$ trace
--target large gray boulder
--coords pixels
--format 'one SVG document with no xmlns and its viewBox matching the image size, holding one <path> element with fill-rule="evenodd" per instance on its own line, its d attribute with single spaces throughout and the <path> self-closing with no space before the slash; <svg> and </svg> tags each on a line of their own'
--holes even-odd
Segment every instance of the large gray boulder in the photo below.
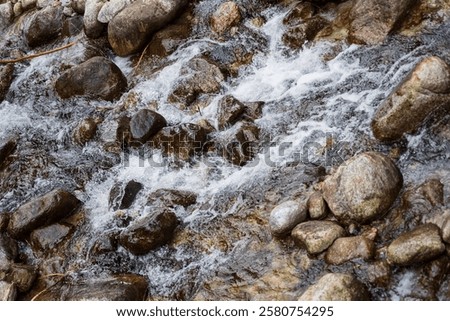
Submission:
<svg viewBox="0 0 450 321">
<path fill-rule="evenodd" d="M 392 160 L 388 157 L 382 154 L 375 152 L 368 152 L 357 155 L 345 162 L 339 167 L 335 173 L 326 179 L 323 185 L 323 196 L 332 212 L 338 219 L 347 222 L 365 223 L 378 218 L 384 214 L 391 206 L 395 200 L 402 186 L 403 182 L 402 174 Z"/>
<path fill-rule="evenodd" d="M 186 4 L 187 0 L 137 0 L 118 13 L 110 22 L 108 26 L 108 39 L 115 53 L 121 56 L 126 56 L 137 52 L 143 48 L 151 38 L 152 34 L 164 27 L 170 22 L 176 18 Z"/>
<path fill-rule="evenodd" d="M 399 139 L 406 133 L 411 133 L 417 130 L 428 116 L 443 105 L 450 106 L 450 66 L 441 59 L 437 57 L 429 57 L 422 60 L 411 72 L 405 79 L 385 100 L 377 111 L 372 122 L 372 129 L 375 137 L 380 140 L 385 141 L 390 141 Z"/>
</svg>

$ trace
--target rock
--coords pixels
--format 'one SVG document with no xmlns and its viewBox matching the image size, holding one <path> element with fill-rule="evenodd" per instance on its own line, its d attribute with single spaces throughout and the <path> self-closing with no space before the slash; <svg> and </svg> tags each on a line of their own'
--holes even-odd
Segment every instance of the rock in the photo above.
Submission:
<svg viewBox="0 0 450 321">
<path fill-rule="evenodd" d="M 234 1 L 228 1 L 221 4 L 218 9 L 214 12 L 211 18 L 211 27 L 214 32 L 220 35 L 225 33 L 227 31 L 232 27 L 238 25 L 242 18 L 239 7 Z"/>
<path fill-rule="evenodd" d="M 9 220 L 9 213 L 5 212 L 1 213 L 0 211 L 0 233 L 6 231 Z"/>
<path fill-rule="evenodd" d="M 112 275 L 107 278 L 93 278 L 81 280 L 68 281 L 52 287 L 49 291 L 38 296 L 35 300 L 42 301 L 142 301 L 146 299 L 148 287 L 148 282 L 146 278 L 140 275 L 128 274 Z"/>
<path fill-rule="evenodd" d="M 22 3 L 20 2 L 18 2 L 14 4 L 13 8 L 14 16 L 16 17 L 20 16 L 23 12 L 24 10 L 22 6 Z"/>
<path fill-rule="evenodd" d="M 127 87 L 127 82 L 126 78 L 118 67 L 111 61 L 103 57 L 93 57 L 85 62 L 64 72 L 56 81 L 55 88 L 60 97 L 64 99 L 76 96 L 86 96 L 99 98 L 110 101 L 120 97 Z"/>
<path fill-rule="evenodd" d="M 315 284 L 311 286 L 299 297 L 298 301 L 352 301 L 369 300 L 369 294 L 365 286 L 353 276 L 349 274 L 337 273 L 328 273 L 319 279 Z"/>
<path fill-rule="evenodd" d="M 282 235 L 290 233 L 294 227 L 295 227 L 306 219 L 307 213 L 305 204 L 299 202 L 291 200 L 280 204 L 273 209 L 270 215 L 269 224 L 271 231 L 274 235 Z"/>
<path fill-rule="evenodd" d="M 6 95 L 8 92 L 13 79 L 14 68 L 14 64 L 8 64 L 5 66 L 0 66 L 0 103 L 5 99 Z"/>
<path fill-rule="evenodd" d="M 331 246 L 336 239 L 345 235 L 345 232 L 343 228 L 337 224 L 330 221 L 309 221 L 307 222 L 301 223 L 295 227 L 291 234 L 295 242 L 300 246 L 305 247 L 310 254 L 318 254 L 324 251 Z"/>
<path fill-rule="evenodd" d="M 375 246 L 373 241 L 363 236 L 356 236 L 354 237 L 349 237 L 339 238 L 335 240 L 333 244 L 329 248 L 325 256 L 325 259 L 328 264 L 339 265 L 351 260 L 359 258 L 366 260 L 370 260 L 374 256 L 375 252 Z"/>
<path fill-rule="evenodd" d="M 108 40 L 115 53 L 121 56 L 126 56 L 137 52 L 145 46 L 151 37 L 153 33 L 164 27 L 170 22 L 175 19 L 187 3 L 185 0 L 137 0 L 118 13 L 110 22 L 108 26 Z"/>
<path fill-rule="evenodd" d="M 15 285 L 4 281 L 0 281 L 0 301 L 15 301 L 17 296 L 17 291 Z"/>
<path fill-rule="evenodd" d="M 72 37 L 78 35 L 83 29 L 83 19 L 81 16 L 77 15 L 76 16 L 70 17 L 64 20 L 62 31 L 62 35 L 65 37 Z"/>
<path fill-rule="evenodd" d="M 315 220 L 319 220 L 325 218 L 328 214 L 329 210 L 327 205 L 321 193 L 319 192 L 314 192 L 309 198 L 307 203 L 308 211 L 310 218 Z"/>
<path fill-rule="evenodd" d="M 389 209 L 395 200 L 402 186 L 403 182 L 402 174 L 396 166 L 394 162 L 388 157 L 376 152 L 366 152 L 353 157 L 341 165 L 334 174 L 325 180 L 322 188 L 323 196 L 332 212 L 339 220 L 360 223 L 365 223 L 380 217 Z"/>
<path fill-rule="evenodd" d="M 53 251 L 62 242 L 72 233 L 73 227 L 68 225 L 62 224 L 55 224 L 42 228 L 34 230 L 30 235 L 30 239 L 33 250 L 36 253 L 42 252 L 43 253 L 48 253 Z"/>
<path fill-rule="evenodd" d="M 97 130 L 97 122 L 92 118 L 87 118 L 82 121 L 79 124 L 75 130 L 74 129 L 73 138 L 74 142 L 82 146 L 94 138 L 95 135 Z"/>
<path fill-rule="evenodd" d="M 442 228 L 442 238 L 445 243 L 450 244 L 450 218 L 447 218 L 444 222 Z"/>
<path fill-rule="evenodd" d="M 148 198 L 147 204 L 151 205 L 157 202 L 161 202 L 163 206 L 169 207 L 173 207 L 179 205 L 185 207 L 195 204 L 197 201 L 197 196 L 194 192 L 179 190 L 163 189 L 159 189 L 149 195 Z"/>
<path fill-rule="evenodd" d="M 42 45 L 47 43 L 57 38 L 62 30 L 63 22 L 63 12 L 62 7 L 58 6 L 50 6 L 36 12 L 32 17 L 28 25 L 24 31 L 25 37 L 29 46 L 34 47 Z"/>
<path fill-rule="evenodd" d="M 12 22 L 14 18 L 13 5 L 10 1 L 5 3 L 1 3 L 0 6 L 0 28 L 1 30 L 5 30 Z"/>
<path fill-rule="evenodd" d="M 143 185 L 140 183 L 133 180 L 124 185 L 120 182 L 116 183 L 112 188 L 110 192 L 109 201 L 109 206 L 114 210 L 121 210 L 130 208 L 139 192 L 143 189 Z"/>
<path fill-rule="evenodd" d="M 62 189 L 57 189 L 51 192 L 33 200 L 21 206 L 11 215 L 8 227 L 8 231 L 11 236 L 15 238 L 22 239 L 24 238 L 35 229 L 55 223 L 73 213 L 82 203 L 72 194 Z"/>
<path fill-rule="evenodd" d="M 221 148 L 223 157 L 229 160 L 233 164 L 239 166 L 243 166 L 252 159 L 258 153 L 259 133 L 259 128 L 255 124 L 246 122 L 240 122 L 226 133 L 223 144 L 223 146 L 218 147 Z"/>
<path fill-rule="evenodd" d="M 0 139 L 0 166 L 3 165 L 3 164 L 6 160 L 14 151 L 16 149 L 17 143 L 15 138 L 11 137 L 12 138 L 4 139 Z"/>
<path fill-rule="evenodd" d="M 140 109 L 131 119 L 130 124 L 130 128 L 132 139 L 136 140 L 142 143 L 146 142 L 160 130 L 167 125 L 167 121 L 163 116 L 158 113 L 148 109 Z"/>
<path fill-rule="evenodd" d="M 328 21 L 320 16 L 315 16 L 305 20 L 298 25 L 288 28 L 282 38 L 283 42 L 288 46 L 294 49 L 298 49 L 302 47 L 306 42 L 314 40 L 318 33 L 328 25 Z"/>
<path fill-rule="evenodd" d="M 368 265 L 366 269 L 366 274 L 369 282 L 377 287 L 382 287 L 384 288 L 388 287 L 391 281 L 392 274 L 390 265 L 386 261 L 378 261 Z"/>
<path fill-rule="evenodd" d="M 243 114 L 246 110 L 246 106 L 238 100 L 231 95 L 227 95 L 220 100 L 218 104 L 218 126 L 221 130 L 231 125 L 234 125 L 236 122 Z"/>
<path fill-rule="evenodd" d="M 421 126 L 425 119 L 435 111 L 442 106 L 448 106 L 450 102 L 450 66 L 438 57 L 429 57 L 422 60 L 403 81 L 386 99 L 381 105 L 377 111 L 372 122 L 372 129 L 375 137 L 382 141 L 390 141 L 399 139 L 406 133 L 413 133 Z"/>
<path fill-rule="evenodd" d="M 28 265 L 20 264 L 12 264 L 9 272 L 7 276 L 6 281 L 11 283 L 15 285 L 17 289 L 20 293 L 24 293 L 28 292 L 31 288 L 36 278 L 37 273 L 34 267 Z"/>
<path fill-rule="evenodd" d="M 84 15 L 85 11 L 86 0 L 72 0 L 71 2 L 71 6 L 74 11 L 80 15 Z"/>
<path fill-rule="evenodd" d="M 187 161 L 193 156 L 202 152 L 204 143 L 206 142 L 206 133 L 205 129 L 195 124 L 182 124 L 175 126 L 165 127 L 158 132 L 158 134 L 153 137 L 152 141 L 154 145 L 162 150 L 165 155 L 175 158 L 176 160 Z"/>
<path fill-rule="evenodd" d="M 104 4 L 98 14 L 97 19 L 99 22 L 107 24 L 108 23 L 121 11 L 128 5 L 132 3 L 132 1 L 130 0 L 110 0 Z"/>
<path fill-rule="evenodd" d="M 283 20 L 283 24 L 290 27 L 295 26 L 301 23 L 305 20 L 311 18 L 315 15 L 316 11 L 316 6 L 315 6 L 310 2 L 299 2 L 299 3 L 295 5 L 295 7 L 290 10 L 287 14 Z"/>
<path fill-rule="evenodd" d="M 32 9 L 32 8 L 36 6 L 37 0 L 23 0 L 21 1 L 23 9 L 26 10 Z"/>
<path fill-rule="evenodd" d="M 175 213 L 167 209 L 161 209 L 136 221 L 120 234 L 119 240 L 119 244 L 135 255 L 143 255 L 148 253 L 152 250 L 157 248 L 169 242 L 172 238 L 175 230 L 179 223 Z"/>
<path fill-rule="evenodd" d="M 381 43 L 386 37 L 389 34 L 397 28 L 401 21 L 416 0 L 356 0 L 356 1 L 350 13 L 350 21 L 349 40 L 354 43 L 373 45 Z"/>
<path fill-rule="evenodd" d="M 106 29 L 106 24 L 101 23 L 97 18 L 105 2 L 102 0 L 85 0 L 85 7 L 83 20 L 84 28 L 85 33 L 87 37 L 94 39 L 99 38 L 103 34 Z"/>
<path fill-rule="evenodd" d="M 131 140 L 130 123 L 131 119 L 127 116 L 122 116 L 118 119 L 117 123 L 116 136 L 116 141 L 124 148 L 128 146 Z"/>
<path fill-rule="evenodd" d="M 433 224 L 424 224 L 411 231 L 403 233 L 388 246 L 387 251 L 387 257 L 390 262 L 397 265 L 406 266 L 425 262 L 430 260 L 445 252 L 445 246 L 441 238 L 439 228 Z"/>
<path fill-rule="evenodd" d="M 180 80 L 175 84 L 174 91 L 168 97 L 169 102 L 181 105 L 181 109 L 185 109 L 197 100 L 197 99 L 201 94 L 214 93 L 218 92 L 221 88 L 221 83 L 225 80 L 224 76 L 218 67 L 215 65 L 202 58 L 193 58 L 182 67 L 180 73 Z"/>
<path fill-rule="evenodd" d="M 18 247 L 15 241 L 13 240 L 5 234 L 1 233 L 3 234 L 0 234 L 0 270 L 8 270 L 11 263 L 17 258 L 18 254 Z"/>
</svg>

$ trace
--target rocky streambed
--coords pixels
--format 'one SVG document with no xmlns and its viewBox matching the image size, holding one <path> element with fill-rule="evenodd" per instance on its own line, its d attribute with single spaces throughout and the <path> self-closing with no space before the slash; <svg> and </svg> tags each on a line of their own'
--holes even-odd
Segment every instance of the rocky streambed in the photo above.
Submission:
<svg viewBox="0 0 450 321">
<path fill-rule="evenodd" d="M 0 300 L 446 300 L 450 299 L 449 119 L 450 97 L 450 7 L 446 1 L 415 0 L 284 1 L 84 0 L 0 0 Z"/>
</svg>

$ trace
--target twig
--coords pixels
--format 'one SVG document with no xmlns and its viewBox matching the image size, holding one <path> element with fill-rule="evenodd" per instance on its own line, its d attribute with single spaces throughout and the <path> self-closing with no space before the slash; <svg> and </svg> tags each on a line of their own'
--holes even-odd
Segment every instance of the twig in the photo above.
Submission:
<svg viewBox="0 0 450 321">
<path fill-rule="evenodd" d="M 144 55 L 148 48 L 151 43 L 150 41 L 144 49 L 140 56 L 140 57 L 135 67 L 136 70 L 139 66 L 142 60 Z"/>
<path fill-rule="evenodd" d="M 42 276 L 42 278 L 49 277 L 57 276 L 61 277 L 60 279 L 53 284 L 45 288 L 34 296 L 31 300 L 32 301 L 34 301 L 40 296 L 44 293 L 48 291 L 62 281 L 66 275 L 67 274 L 62 274 L 56 273 L 54 274 L 50 274 Z"/>
<path fill-rule="evenodd" d="M 42 52 L 35 54 L 30 55 L 15 59 L 7 60 L 0 60 L 0 64 L 5 64 L 21 62 L 22 61 L 32 59 L 41 56 L 46 55 L 59 51 L 63 50 L 72 46 L 77 43 L 75 42 L 77 41 L 70 43 L 61 47 L 56 48 L 51 50 Z"/>
</svg>

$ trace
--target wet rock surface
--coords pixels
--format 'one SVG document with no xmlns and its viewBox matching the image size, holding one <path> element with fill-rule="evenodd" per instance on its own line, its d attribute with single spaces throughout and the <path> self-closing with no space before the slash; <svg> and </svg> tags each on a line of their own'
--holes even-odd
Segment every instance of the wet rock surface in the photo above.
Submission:
<svg viewBox="0 0 450 321">
<path fill-rule="evenodd" d="M 59 34 L 62 30 L 63 19 L 63 12 L 62 7 L 58 6 L 50 6 L 38 11 L 33 15 L 28 27 L 24 32 L 27 42 L 30 47 L 34 47 L 42 45 L 46 43 L 55 39 Z"/>
<path fill-rule="evenodd" d="M 5 99 L 6 95 L 7 94 L 12 81 L 13 80 L 14 66 L 13 64 L 9 64 L 5 66 L 0 66 L 0 102 L 1 102 Z"/>
<path fill-rule="evenodd" d="M 306 219 L 307 215 L 307 210 L 305 205 L 297 201 L 287 201 L 282 203 L 274 208 L 271 213 L 269 222 L 272 233 L 276 235 L 283 235 L 291 232 L 293 228 Z"/>
<path fill-rule="evenodd" d="M 167 125 L 167 123 L 163 116 L 151 110 L 145 109 L 141 110 L 132 117 L 130 121 L 130 131 L 133 139 L 143 143 L 147 141 L 161 129 Z"/>
<path fill-rule="evenodd" d="M 333 244 L 336 239 L 345 235 L 345 232 L 343 228 L 337 224 L 330 221 L 308 221 L 300 224 L 296 226 L 292 232 L 292 236 L 296 243 L 301 246 L 304 246 L 310 254 L 318 254 L 324 251 Z"/>
<path fill-rule="evenodd" d="M 235 26 L 239 23 L 241 19 L 241 15 L 240 10 L 237 4 L 233 1 L 229 1 L 221 4 L 217 10 L 213 14 L 211 17 L 211 27 L 214 32 L 218 34 L 222 34 L 229 30 L 231 27 Z"/>
<path fill-rule="evenodd" d="M 140 183 L 135 181 L 131 181 L 126 184 L 120 183 L 116 183 L 113 187 L 110 192 L 109 199 L 109 206 L 114 210 L 118 210 L 127 209 L 131 207 L 137 196 L 139 192 L 143 189 L 143 185 Z"/>
<path fill-rule="evenodd" d="M 336 239 L 327 251 L 325 257 L 326 263 L 331 264 L 338 265 L 354 259 L 360 258 L 365 260 L 369 260 L 374 257 L 375 251 L 375 245 L 373 241 L 363 236 L 357 236 L 353 237 L 349 237 L 341 238 Z"/>
</svg>

